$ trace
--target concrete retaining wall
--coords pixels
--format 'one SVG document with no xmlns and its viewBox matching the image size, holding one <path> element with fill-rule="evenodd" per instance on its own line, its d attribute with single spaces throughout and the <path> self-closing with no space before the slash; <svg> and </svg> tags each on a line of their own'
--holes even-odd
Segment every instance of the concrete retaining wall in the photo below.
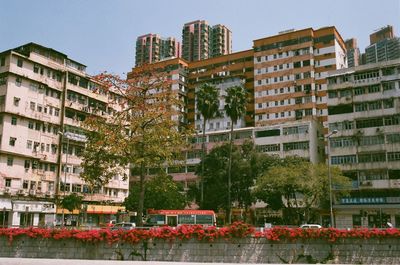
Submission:
<svg viewBox="0 0 400 265">
<path fill-rule="evenodd" d="M 0 257 L 39 258 L 62 259 L 81 259 L 157 261 L 206 262 L 253 263 L 341 263 L 364 264 L 399 264 L 400 258 L 400 239 L 370 239 L 366 240 L 356 239 L 344 239 L 334 243 L 330 243 L 322 240 L 312 240 L 292 242 L 272 242 L 265 239 L 248 238 L 244 239 L 234 239 L 230 241 L 221 240 L 214 242 L 200 242 L 196 240 L 168 242 L 161 240 L 155 240 L 134 245 L 123 243 L 109 245 L 103 242 L 95 243 L 87 243 L 71 240 L 36 239 L 22 236 L 15 238 L 10 245 L 5 237 L 0 237 Z"/>
</svg>

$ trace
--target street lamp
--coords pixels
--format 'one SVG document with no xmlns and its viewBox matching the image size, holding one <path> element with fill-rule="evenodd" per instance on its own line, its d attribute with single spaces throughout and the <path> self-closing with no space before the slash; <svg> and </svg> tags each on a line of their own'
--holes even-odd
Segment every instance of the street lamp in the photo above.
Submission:
<svg viewBox="0 0 400 265">
<path fill-rule="evenodd" d="M 65 160 L 64 171 L 64 181 L 63 194 L 63 198 L 65 198 L 66 194 L 66 187 L 67 169 L 68 161 L 69 143 L 69 137 L 65 134 L 67 133 L 63 132 L 59 131 L 58 133 L 61 137 L 65 137 L 67 140 L 66 156 Z M 62 218 L 61 227 L 64 227 L 65 218 L 64 207 L 63 205 L 62 210 Z"/>
<path fill-rule="evenodd" d="M 328 171 L 329 187 L 329 191 L 330 209 L 330 218 L 331 226 L 335 227 L 334 223 L 333 208 L 332 188 L 332 180 L 331 171 L 330 166 L 331 168 L 330 153 L 330 139 L 332 135 L 337 134 L 338 131 L 337 130 L 333 130 L 330 134 L 327 135 L 327 149 L 328 167 Z"/>
</svg>

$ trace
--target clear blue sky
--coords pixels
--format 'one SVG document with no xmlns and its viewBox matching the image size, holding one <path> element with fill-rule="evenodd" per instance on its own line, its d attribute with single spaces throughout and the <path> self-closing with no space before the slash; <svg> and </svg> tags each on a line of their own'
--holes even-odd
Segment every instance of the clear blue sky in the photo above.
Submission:
<svg viewBox="0 0 400 265">
<path fill-rule="evenodd" d="M 120 74 L 130 71 L 134 63 L 135 40 L 137 36 L 149 33 L 157 33 L 164 37 L 172 36 L 181 39 L 181 32 L 184 23 L 199 19 L 207 20 L 211 25 L 224 24 L 233 32 L 233 51 L 240 51 L 252 48 L 252 40 L 276 34 L 280 31 L 293 28 L 298 29 L 310 27 L 316 28 L 335 25 L 344 39 L 354 37 L 358 39 L 360 50 L 364 51 L 369 42 L 369 36 L 373 31 L 386 25 L 393 25 L 398 36 L 400 29 L 400 0 L 291 0 L 270 1 L 266 0 L 169 0 L 59 0 L 2 0 L 0 4 L 1 13 L 0 20 L 0 52 L 30 42 L 35 42 L 67 54 L 71 58 L 87 65 L 89 74 L 95 74 L 105 70 Z"/>
</svg>

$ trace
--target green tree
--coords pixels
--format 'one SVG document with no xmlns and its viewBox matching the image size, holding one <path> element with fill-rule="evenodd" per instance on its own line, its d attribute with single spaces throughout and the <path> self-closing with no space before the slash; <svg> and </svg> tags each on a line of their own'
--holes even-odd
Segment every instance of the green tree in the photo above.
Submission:
<svg viewBox="0 0 400 265">
<path fill-rule="evenodd" d="M 229 151 L 228 172 L 228 206 L 227 211 L 228 223 L 231 223 L 231 181 L 232 159 L 233 133 L 233 127 L 241 117 L 243 117 L 246 111 L 247 97 L 247 92 L 243 86 L 235 86 L 227 89 L 227 94 L 225 98 L 225 104 L 224 108 L 228 117 L 231 119 L 230 134 L 229 139 L 230 139 L 229 143 L 230 147 Z"/>
<path fill-rule="evenodd" d="M 220 116 L 219 107 L 219 97 L 217 88 L 214 86 L 207 83 L 200 86 L 196 93 L 196 104 L 198 112 L 203 116 L 202 139 L 202 163 L 201 161 L 202 168 L 200 176 L 201 176 L 200 185 L 201 194 L 200 199 L 200 207 L 204 209 L 203 200 L 204 202 L 204 159 L 206 151 L 205 148 L 206 137 L 205 136 L 206 126 L 206 122 L 216 117 Z"/>
<path fill-rule="evenodd" d="M 235 201 L 242 208 L 248 209 L 255 200 L 252 190 L 256 178 L 262 174 L 267 169 L 277 163 L 277 158 L 256 151 L 253 141 L 246 140 L 240 145 L 233 145 L 232 150 L 232 180 L 231 193 L 232 201 Z M 227 174 L 230 150 L 230 144 L 226 143 L 215 147 L 206 155 L 204 162 L 204 209 L 211 209 L 217 211 L 223 208 L 227 213 L 228 203 L 228 189 Z M 200 198 L 200 191 L 194 185 L 190 187 L 188 194 L 190 198 Z M 202 171 L 200 164 L 196 170 L 196 174 Z"/>
<path fill-rule="evenodd" d="M 75 209 L 80 209 L 82 204 L 82 197 L 75 193 L 73 193 L 66 196 L 61 200 L 61 204 L 62 208 L 69 210 L 71 212 Z"/>
<path fill-rule="evenodd" d="M 329 197 L 329 182 L 327 172 L 327 166 L 324 164 L 314 164 L 298 157 L 288 157 L 281 160 L 280 164 L 272 167 L 257 179 L 254 191 L 257 198 L 266 202 L 272 209 L 276 210 L 281 209 L 285 210 L 286 216 L 285 216 L 287 224 L 299 224 L 303 221 L 310 222 L 315 218 L 316 210 L 326 204 L 324 203 Z M 338 185 L 345 186 L 349 184 L 349 180 L 341 174 L 340 168 L 332 167 L 331 171 L 333 184 Z"/>
<path fill-rule="evenodd" d="M 172 176 L 168 175 L 164 172 L 161 172 L 160 174 L 152 178 L 146 182 L 145 188 L 145 192 L 146 196 L 144 202 L 144 211 L 147 211 L 147 209 L 184 209 L 187 203 L 182 184 L 173 181 Z M 134 210 L 138 208 L 139 196 L 140 194 L 139 185 L 133 185 L 130 190 L 129 196 L 125 199 L 124 204 L 128 210 Z"/>
<path fill-rule="evenodd" d="M 137 224 L 141 227 L 145 194 L 145 180 L 149 168 L 157 168 L 175 163 L 180 157 L 186 147 L 186 139 L 191 132 L 182 127 L 178 127 L 179 108 L 182 104 L 178 97 L 177 92 L 172 90 L 170 80 L 167 73 L 159 70 L 150 65 L 135 68 L 127 80 L 122 79 L 115 75 L 105 73 L 98 76 L 97 80 L 103 85 L 103 89 L 110 94 L 108 106 L 113 113 L 112 117 L 104 118 L 97 115 L 92 115 L 85 120 L 85 126 L 90 131 L 87 144 L 87 148 L 83 154 L 83 165 L 84 170 L 81 177 L 89 183 L 99 184 L 103 185 L 118 173 L 125 172 L 128 165 L 133 165 L 138 171 L 139 196 L 137 208 Z"/>
</svg>

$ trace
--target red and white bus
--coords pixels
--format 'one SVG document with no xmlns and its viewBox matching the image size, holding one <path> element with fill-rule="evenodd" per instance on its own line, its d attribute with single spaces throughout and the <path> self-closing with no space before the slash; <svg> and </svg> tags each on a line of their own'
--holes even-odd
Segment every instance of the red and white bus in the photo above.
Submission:
<svg viewBox="0 0 400 265">
<path fill-rule="evenodd" d="M 188 225 L 198 224 L 208 226 L 216 226 L 216 216 L 214 211 L 210 210 L 148 210 L 147 215 L 146 225 L 151 226 L 157 226 L 161 225 L 176 226 L 184 224 L 190 224 Z"/>
</svg>

